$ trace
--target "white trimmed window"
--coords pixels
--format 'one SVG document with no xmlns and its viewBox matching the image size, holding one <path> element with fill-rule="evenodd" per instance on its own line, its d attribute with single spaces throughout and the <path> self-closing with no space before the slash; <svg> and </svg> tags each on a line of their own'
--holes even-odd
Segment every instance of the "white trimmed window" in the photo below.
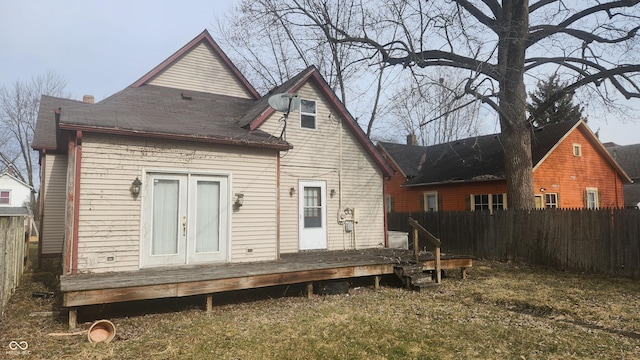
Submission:
<svg viewBox="0 0 640 360">
<path fill-rule="evenodd" d="M 505 204 L 506 194 L 492 194 L 491 197 L 491 208 L 494 209 L 505 209 Z"/>
<path fill-rule="evenodd" d="M 12 193 L 8 190 L 0 190 L 0 205 L 8 205 L 11 203 L 10 199 L 10 195 Z"/>
<path fill-rule="evenodd" d="M 573 156 L 580 157 L 582 154 L 581 149 L 581 145 L 579 144 L 575 144 L 574 142 L 573 147 Z"/>
<path fill-rule="evenodd" d="M 492 214 L 494 209 L 506 209 L 507 207 L 506 194 L 502 193 L 503 194 L 470 194 L 470 209 L 473 211 L 489 210 Z"/>
<path fill-rule="evenodd" d="M 488 210 L 490 209 L 489 198 L 489 194 L 481 194 L 479 195 L 471 195 L 471 210 L 473 211 L 484 210 Z"/>
<path fill-rule="evenodd" d="M 546 193 L 545 196 L 545 207 L 548 208 L 558 208 L 558 198 L 557 193 Z"/>
<path fill-rule="evenodd" d="M 300 114 L 301 118 L 300 123 L 301 128 L 312 129 L 317 129 L 317 114 L 316 101 L 312 100 L 301 99 Z"/>
<path fill-rule="evenodd" d="M 599 208 L 599 201 L 598 192 L 597 188 L 587 188 L 585 192 L 585 204 L 586 208 L 591 209 L 595 209 Z"/>
<path fill-rule="evenodd" d="M 423 211 L 428 212 L 437 212 L 438 210 L 438 193 L 436 192 L 424 192 L 423 195 Z"/>
</svg>

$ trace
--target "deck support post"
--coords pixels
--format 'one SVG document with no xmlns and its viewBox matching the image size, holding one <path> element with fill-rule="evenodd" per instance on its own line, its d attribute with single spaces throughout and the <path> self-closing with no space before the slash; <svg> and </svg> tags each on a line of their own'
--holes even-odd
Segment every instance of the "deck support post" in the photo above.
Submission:
<svg viewBox="0 0 640 360">
<path fill-rule="evenodd" d="M 418 229 L 414 227 L 413 231 L 414 251 L 414 253 L 416 264 L 419 264 L 419 238 Z"/>
<path fill-rule="evenodd" d="M 210 294 L 210 293 L 206 295 L 206 312 L 208 315 L 212 313 L 213 307 L 213 294 Z"/>
<path fill-rule="evenodd" d="M 464 280 L 467 278 L 467 268 L 463 267 L 462 269 L 461 267 L 461 279 Z"/>
<path fill-rule="evenodd" d="M 435 247 L 435 263 L 436 279 L 436 283 L 440 284 L 442 280 L 441 279 L 441 254 L 440 247 Z"/>
<path fill-rule="evenodd" d="M 380 282 L 381 276 L 377 275 L 375 276 L 374 277 L 374 289 L 378 290 L 380 286 Z"/>
<path fill-rule="evenodd" d="M 77 328 L 77 309 L 76 307 L 72 307 L 70 308 L 69 309 L 68 317 L 69 323 L 69 330 L 72 330 Z"/>
<path fill-rule="evenodd" d="M 313 282 L 308 282 L 306 286 L 307 298 L 310 299 L 312 298 L 313 294 Z"/>
</svg>

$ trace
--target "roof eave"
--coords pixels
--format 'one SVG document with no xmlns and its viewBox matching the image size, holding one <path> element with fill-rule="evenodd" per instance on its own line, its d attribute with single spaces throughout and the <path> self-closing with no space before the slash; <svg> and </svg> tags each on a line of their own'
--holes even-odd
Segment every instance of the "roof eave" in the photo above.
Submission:
<svg viewBox="0 0 640 360">
<path fill-rule="evenodd" d="M 470 183 L 483 182 L 500 181 L 504 181 L 506 178 L 494 178 L 492 179 L 475 179 L 455 180 L 451 180 L 432 182 L 428 183 L 408 184 L 404 184 L 400 187 L 418 187 L 422 186 L 445 185 L 455 184 Z"/>
<path fill-rule="evenodd" d="M 135 136 L 171 140 L 177 140 L 218 144 L 225 145 L 244 146 L 260 148 L 264 148 L 281 151 L 286 151 L 293 148 L 292 144 L 270 143 L 243 139 L 225 138 L 199 137 L 187 135 L 173 134 L 133 130 L 88 126 L 64 123 L 60 123 L 60 130 L 70 130 L 104 134 L 128 136 Z"/>
</svg>

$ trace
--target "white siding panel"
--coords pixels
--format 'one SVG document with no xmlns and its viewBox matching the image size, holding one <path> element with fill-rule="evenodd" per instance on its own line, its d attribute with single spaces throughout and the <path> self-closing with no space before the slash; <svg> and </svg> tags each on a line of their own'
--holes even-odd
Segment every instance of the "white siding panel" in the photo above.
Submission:
<svg viewBox="0 0 640 360">
<path fill-rule="evenodd" d="M 0 190 L 7 191 L 7 189 L 10 193 L 9 200 L 9 204 L 0 204 L 0 207 L 20 207 L 27 206 L 31 199 L 31 190 L 29 187 L 6 174 L 2 174 L 0 177 Z"/>
<path fill-rule="evenodd" d="M 67 161 L 66 155 L 62 155 L 46 154 L 45 169 L 41 170 L 45 172 L 45 184 L 42 185 L 44 189 L 43 228 L 41 229 L 42 245 L 42 255 L 62 254 L 62 250 L 65 233 L 65 213 L 66 203 L 65 199 L 66 187 Z"/>
<path fill-rule="evenodd" d="M 344 124 L 341 128 L 338 116 L 315 87 L 308 83 L 299 90 L 300 98 L 317 100 L 317 128 L 313 130 L 301 128 L 299 109 L 290 114 L 287 126 L 287 141 L 293 144 L 293 148 L 281 160 L 281 240 L 280 244 L 282 253 L 298 252 L 298 180 L 320 180 L 326 182 L 327 196 L 328 250 L 334 250 L 384 246 L 384 216 L 383 177 L 381 171 Z M 332 188 L 338 193 L 340 186 L 339 178 L 340 162 L 339 149 L 342 136 L 342 208 L 356 208 L 359 213 L 359 222 L 352 233 L 345 232 L 343 226 L 338 223 L 339 201 L 340 196 L 336 193 L 334 197 L 329 196 Z M 280 114 L 276 113 L 261 125 L 260 129 L 269 133 L 275 133 L 279 125 Z M 297 190 L 293 197 L 289 193 L 291 186 Z"/>
<path fill-rule="evenodd" d="M 152 85 L 183 89 L 238 97 L 247 98 L 253 98 L 251 95 L 241 83 L 229 70 L 218 55 L 206 44 L 202 43 L 179 59 L 148 83 Z"/>
<path fill-rule="evenodd" d="M 237 146 L 227 146 L 168 141 L 133 139 L 115 136 L 86 134 L 83 138 L 78 263 L 80 272 L 122 271 L 139 269 L 140 222 L 142 217 L 142 201 L 144 192 L 135 200 L 129 193 L 131 182 L 137 177 L 143 178 L 143 171 L 166 171 L 229 174 L 232 199 L 235 193 L 244 193 L 244 206 L 231 214 L 231 262 L 274 260 L 276 256 L 276 152 L 271 150 L 245 148 Z"/>
</svg>

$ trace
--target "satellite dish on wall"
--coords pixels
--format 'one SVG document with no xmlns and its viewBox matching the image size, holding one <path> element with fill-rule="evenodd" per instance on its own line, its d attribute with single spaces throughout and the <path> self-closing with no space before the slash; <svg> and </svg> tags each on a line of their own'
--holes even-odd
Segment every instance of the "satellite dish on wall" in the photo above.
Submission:
<svg viewBox="0 0 640 360">
<path fill-rule="evenodd" d="M 300 99 L 297 93 L 292 94 L 284 93 L 278 93 L 269 97 L 268 102 L 271 108 L 277 111 L 287 113 L 291 111 L 296 110 L 300 105 Z"/>
</svg>

